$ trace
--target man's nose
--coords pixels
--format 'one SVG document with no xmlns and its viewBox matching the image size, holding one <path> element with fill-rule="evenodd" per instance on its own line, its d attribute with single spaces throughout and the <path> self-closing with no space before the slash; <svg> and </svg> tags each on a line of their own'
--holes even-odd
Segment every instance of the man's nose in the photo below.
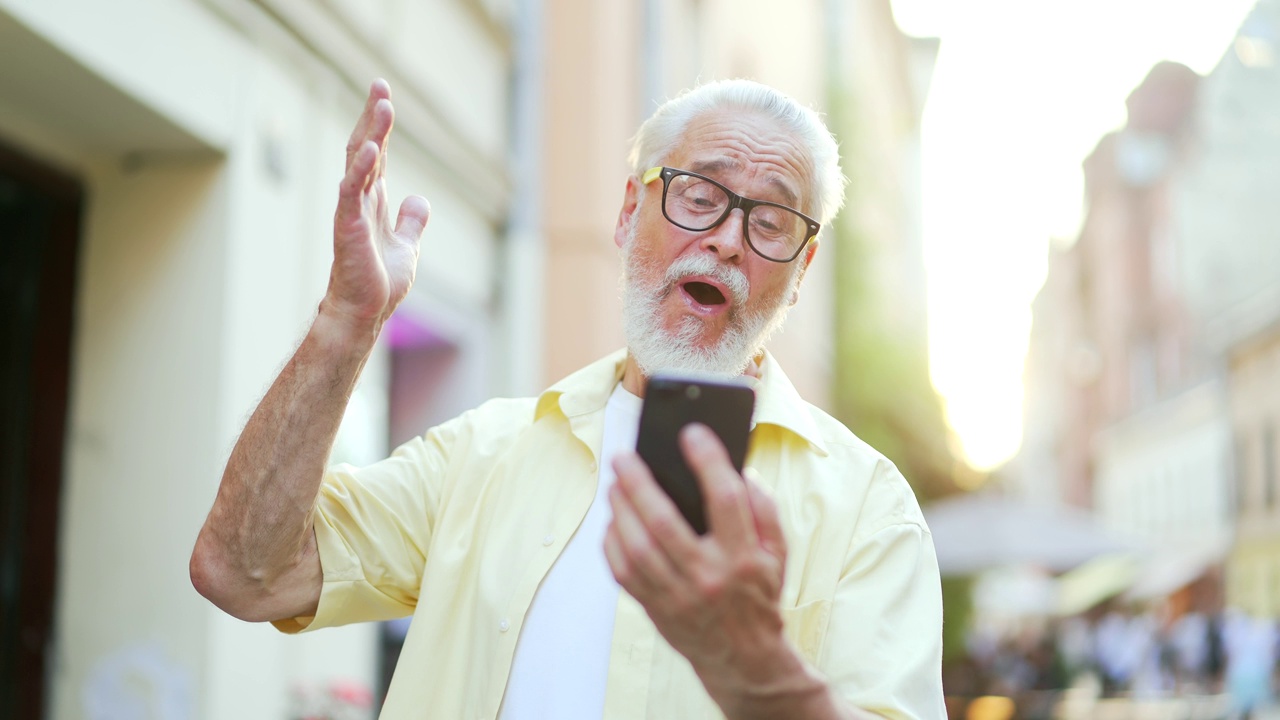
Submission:
<svg viewBox="0 0 1280 720">
<path fill-rule="evenodd" d="M 719 225 L 704 232 L 700 242 L 700 248 L 716 253 L 722 261 L 735 264 L 739 263 L 744 259 L 746 250 L 744 239 L 743 225 L 746 215 L 741 209 L 735 208 L 729 214 Z"/>
</svg>

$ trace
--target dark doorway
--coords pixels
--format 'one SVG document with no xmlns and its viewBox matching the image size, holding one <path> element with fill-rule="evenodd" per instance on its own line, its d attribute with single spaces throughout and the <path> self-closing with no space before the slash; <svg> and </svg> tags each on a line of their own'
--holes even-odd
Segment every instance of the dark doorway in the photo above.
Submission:
<svg viewBox="0 0 1280 720">
<path fill-rule="evenodd" d="M 0 144 L 0 544 L 0 691 L 0 717 L 33 720 L 45 716 L 47 670 L 50 659 L 55 586 L 60 488 L 62 484 L 74 289 L 82 193 L 79 183 Z"/>
</svg>

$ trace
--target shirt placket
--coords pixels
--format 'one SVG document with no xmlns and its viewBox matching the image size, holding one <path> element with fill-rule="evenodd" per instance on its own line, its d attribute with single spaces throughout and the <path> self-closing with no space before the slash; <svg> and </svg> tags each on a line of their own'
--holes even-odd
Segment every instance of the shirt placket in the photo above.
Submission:
<svg viewBox="0 0 1280 720">
<path fill-rule="evenodd" d="M 551 526 L 536 534 L 541 551 L 526 573 L 501 617 L 495 618 L 493 631 L 497 636 L 497 657 L 503 660 L 496 664 L 488 700 L 480 718 L 496 718 L 499 712 L 509 676 L 523 620 L 531 606 L 534 594 L 585 517 L 595 495 L 598 472 L 598 459 L 603 410 L 571 419 L 571 427 L 576 440 L 573 447 L 565 454 L 566 464 L 544 480 L 548 483 L 569 482 L 575 485 L 573 506 L 555 514 Z"/>
</svg>

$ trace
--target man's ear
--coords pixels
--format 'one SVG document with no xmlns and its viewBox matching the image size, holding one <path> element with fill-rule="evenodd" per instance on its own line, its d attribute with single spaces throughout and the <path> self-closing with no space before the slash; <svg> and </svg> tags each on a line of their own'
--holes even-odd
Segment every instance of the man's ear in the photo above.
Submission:
<svg viewBox="0 0 1280 720">
<path fill-rule="evenodd" d="M 639 199 L 639 194 L 643 189 L 635 175 L 628 177 L 624 195 L 624 201 L 619 213 L 617 224 L 615 228 L 615 244 L 620 248 L 625 244 L 630 226 L 634 219 L 634 215 L 637 210 Z"/>
<path fill-rule="evenodd" d="M 802 265 L 796 282 L 795 289 L 790 300 L 790 305 L 795 305 L 798 301 L 799 287 L 808 268 L 813 260 L 818 248 L 819 242 L 815 239 L 806 249 L 801 260 Z"/>
</svg>

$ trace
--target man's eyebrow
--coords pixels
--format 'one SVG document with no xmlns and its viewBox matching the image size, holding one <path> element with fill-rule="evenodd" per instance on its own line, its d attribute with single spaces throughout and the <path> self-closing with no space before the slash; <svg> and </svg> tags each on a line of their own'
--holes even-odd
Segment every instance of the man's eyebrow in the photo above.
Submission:
<svg viewBox="0 0 1280 720">
<path fill-rule="evenodd" d="M 741 161 L 729 158 L 716 158 L 696 162 L 687 169 L 693 172 L 708 175 L 728 170 L 735 170 L 741 168 L 743 164 Z M 784 197 L 784 204 L 794 207 L 798 201 L 798 196 L 790 184 L 780 177 L 773 175 L 768 178 L 767 182 L 777 190 Z"/>
<path fill-rule="evenodd" d="M 709 174 L 729 170 L 734 170 L 742 167 L 742 162 L 728 158 L 715 158 L 717 159 L 704 160 L 694 163 L 688 170 L 702 174 Z"/>
</svg>

